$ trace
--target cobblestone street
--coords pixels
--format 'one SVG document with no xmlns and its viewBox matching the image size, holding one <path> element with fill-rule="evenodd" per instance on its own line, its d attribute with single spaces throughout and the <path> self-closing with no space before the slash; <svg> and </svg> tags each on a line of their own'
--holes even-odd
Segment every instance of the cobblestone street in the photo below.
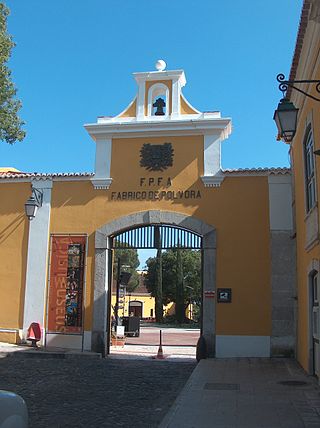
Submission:
<svg viewBox="0 0 320 428">
<path fill-rule="evenodd" d="M 19 394 L 25 399 L 28 407 L 30 428 L 99 427 L 143 427 L 150 428 L 158 426 L 191 374 L 195 366 L 196 362 L 177 362 L 138 360 L 103 359 L 81 358 L 60 359 L 56 358 L 44 359 L 21 357 L 0 358 L 0 389 L 10 390 Z"/>
</svg>

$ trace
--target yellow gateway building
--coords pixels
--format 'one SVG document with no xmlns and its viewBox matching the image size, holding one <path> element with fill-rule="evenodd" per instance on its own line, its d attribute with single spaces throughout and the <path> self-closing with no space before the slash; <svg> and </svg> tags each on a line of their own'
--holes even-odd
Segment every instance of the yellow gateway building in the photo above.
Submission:
<svg viewBox="0 0 320 428">
<path fill-rule="evenodd" d="M 201 113 L 185 99 L 182 92 L 187 80 L 183 70 L 166 70 L 164 61 L 158 61 L 155 71 L 133 73 L 138 88 L 136 97 L 122 113 L 115 117 L 100 117 L 96 123 L 84 125 L 96 147 L 95 173 L 36 174 L 7 169 L 0 173 L 1 204 L 0 209 L 0 340 L 15 343 L 26 340 L 27 330 L 32 322 L 39 322 L 43 330 L 42 341 L 43 346 L 58 346 L 108 352 L 111 311 L 112 254 L 118 242 L 138 248 L 169 248 L 173 246 L 200 249 L 202 253 L 202 320 L 201 329 L 210 357 L 293 355 L 295 348 L 295 277 L 295 243 L 292 239 L 291 188 L 291 171 L 285 168 L 269 169 L 223 170 L 221 166 L 221 144 L 232 132 L 231 119 L 222 117 L 218 111 Z M 30 220 L 25 215 L 25 204 Z"/>
</svg>

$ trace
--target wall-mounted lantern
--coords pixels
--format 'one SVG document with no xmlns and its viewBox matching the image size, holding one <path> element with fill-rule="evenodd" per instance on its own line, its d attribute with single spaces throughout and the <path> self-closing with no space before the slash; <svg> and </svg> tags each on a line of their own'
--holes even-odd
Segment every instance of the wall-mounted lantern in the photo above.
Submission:
<svg viewBox="0 0 320 428">
<path fill-rule="evenodd" d="M 41 190 L 34 188 L 32 188 L 32 193 L 28 200 L 26 201 L 25 206 L 25 212 L 27 217 L 30 221 L 34 219 L 36 215 L 38 208 L 42 206 L 43 198 L 43 194 Z"/>
<path fill-rule="evenodd" d="M 285 95 L 289 87 L 295 90 L 316 101 L 320 102 L 320 98 L 318 98 L 301 89 L 301 88 L 294 85 L 298 84 L 302 84 L 306 83 L 311 84 L 315 84 L 315 88 L 318 93 L 320 93 L 320 80 L 285 80 L 285 76 L 282 74 L 278 74 L 277 79 L 279 83 L 279 90 L 283 93 L 283 97 L 278 105 L 278 108 L 275 110 L 273 119 L 275 120 L 278 130 L 278 138 L 282 139 L 286 142 L 291 142 L 293 139 L 296 132 L 297 126 L 297 118 L 298 110 L 293 103 L 288 100 Z"/>
</svg>

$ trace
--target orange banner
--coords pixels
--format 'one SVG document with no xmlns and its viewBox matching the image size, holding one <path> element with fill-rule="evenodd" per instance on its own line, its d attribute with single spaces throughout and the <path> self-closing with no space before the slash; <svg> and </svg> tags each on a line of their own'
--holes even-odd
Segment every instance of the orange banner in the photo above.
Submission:
<svg viewBox="0 0 320 428">
<path fill-rule="evenodd" d="M 51 243 L 51 256 L 50 279 L 48 306 L 48 332 L 67 333 L 81 333 L 83 322 L 83 287 L 84 265 L 86 236 L 53 236 Z"/>
</svg>

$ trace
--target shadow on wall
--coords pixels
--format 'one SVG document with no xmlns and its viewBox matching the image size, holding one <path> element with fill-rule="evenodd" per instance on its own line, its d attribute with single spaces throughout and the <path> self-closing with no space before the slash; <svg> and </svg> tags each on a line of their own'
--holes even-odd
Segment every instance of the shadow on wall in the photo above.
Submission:
<svg viewBox="0 0 320 428">
<path fill-rule="evenodd" d="M 18 228 L 23 222 L 26 222 L 26 219 L 25 214 L 20 214 L 10 223 L 2 230 L 0 232 L 0 244 L 4 243 Z"/>
</svg>

